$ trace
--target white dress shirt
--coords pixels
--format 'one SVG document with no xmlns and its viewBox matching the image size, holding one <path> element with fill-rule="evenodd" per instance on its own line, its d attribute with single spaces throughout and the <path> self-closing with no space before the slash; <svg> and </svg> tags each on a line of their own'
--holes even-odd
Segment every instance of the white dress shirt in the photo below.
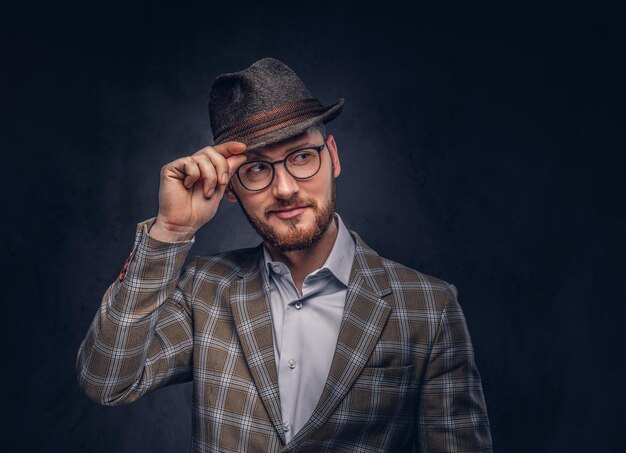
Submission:
<svg viewBox="0 0 626 453">
<path fill-rule="evenodd" d="M 348 284 L 355 251 L 355 244 L 339 215 L 334 213 L 339 231 L 330 254 L 322 267 L 309 274 L 303 281 L 302 294 L 296 287 L 286 264 L 273 260 L 264 247 L 264 257 L 270 288 L 270 303 L 273 326 L 273 336 L 279 381 L 279 390 L 284 431 L 287 442 L 302 428 L 312 414 L 322 393 L 332 361 L 343 315 Z"/>
</svg>

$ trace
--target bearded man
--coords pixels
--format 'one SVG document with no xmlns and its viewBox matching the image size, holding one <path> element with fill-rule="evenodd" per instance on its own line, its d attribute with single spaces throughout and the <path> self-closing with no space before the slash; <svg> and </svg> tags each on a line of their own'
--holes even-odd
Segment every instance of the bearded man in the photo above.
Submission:
<svg viewBox="0 0 626 453">
<path fill-rule="evenodd" d="M 208 105 L 215 144 L 165 165 L 161 172 L 158 216 L 138 225 L 135 245 L 119 277 L 109 288 L 78 353 L 77 370 L 80 387 L 95 402 L 112 405 L 128 403 L 161 386 L 192 380 L 194 389 L 192 452 L 410 452 L 491 452 L 491 438 L 483 392 L 466 323 L 452 285 L 380 257 L 355 233 L 347 230 L 335 208 L 335 180 L 341 171 L 337 142 L 323 127 L 342 111 L 344 99 L 325 108 L 287 65 L 268 57 L 239 72 L 221 75 L 213 84 Z M 196 258 L 182 269 L 196 232 L 214 217 L 223 196 L 239 205 L 264 241 L 258 247 Z"/>
</svg>

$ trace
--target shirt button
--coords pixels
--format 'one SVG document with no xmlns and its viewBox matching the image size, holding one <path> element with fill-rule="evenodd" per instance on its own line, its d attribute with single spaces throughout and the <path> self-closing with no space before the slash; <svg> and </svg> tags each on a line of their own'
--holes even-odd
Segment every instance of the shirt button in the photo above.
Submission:
<svg viewBox="0 0 626 453">
<path fill-rule="evenodd" d="M 280 273 L 281 269 L 280 267 L 276 265 L 276 266 L 273 267 L 274 272 L 279 273 Z"/>
<path fill-rule="evenodd" d="M 290 369 L 294 369 L 296 366 L 296 361 L 294 359 L 290 359 L 288 363 L 288 365 Z"/>
<path fill-rule="evenodd" d="M 299 301 L 295 303 L 295 307 L 298 311 L 299 310 L 301 309 L 303 305 L 302 302 Z"/>
<path fill-rule="evenodd" d="M 291 427 L 289 422 L 288 421 L 284 421 L 283 423 L 283 427 L 285 431 L 289 431 L 290 427 Z"/>
</svg>

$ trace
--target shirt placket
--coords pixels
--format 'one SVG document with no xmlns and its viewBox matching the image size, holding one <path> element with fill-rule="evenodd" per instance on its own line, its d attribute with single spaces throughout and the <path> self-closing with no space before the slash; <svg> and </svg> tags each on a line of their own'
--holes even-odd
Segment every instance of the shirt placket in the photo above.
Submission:
<svg viewBox="0 0 626 453">
<path fill-rule="evenodd" d="M 283 426 L 287 443 L 295 435 L 294 423 L 298 401 L 298 396 L 301 390 L 299 387 L 305 382 L 306 362 L 303 352 L 305 348 L 303 344 L 307 339 L 302 337 L 302 324 L 305 320 L 303 314 L 307 298 L 316 293 L 315 278 L 307 277 L 303 285 L 303 293 L 299 294 L 288 271 L 283 269 L 279 278 L 283 279 L 282 283 L 289 287 L 289 302 L 284 309 L 283 329 L 279 362 L 279 384 L 281 396 L 281 408 L 283 416 Z"/>
</svg>

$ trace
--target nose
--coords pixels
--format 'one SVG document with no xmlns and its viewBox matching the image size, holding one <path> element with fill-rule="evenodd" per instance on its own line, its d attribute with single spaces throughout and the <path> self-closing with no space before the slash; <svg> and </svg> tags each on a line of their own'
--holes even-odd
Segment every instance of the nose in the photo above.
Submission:
<svg viewBox="0 0 626 453">
<path fill-rule="evenodd" d="M 275 171 L 274 180 L 272 184 L 272 193 L 276 198 L 285 199 L 291 198 L 299 189 L 297 182 L 293 176 L 288 173 L 283 163 L 275 166 L 274 171 Z"/>
</svg>

